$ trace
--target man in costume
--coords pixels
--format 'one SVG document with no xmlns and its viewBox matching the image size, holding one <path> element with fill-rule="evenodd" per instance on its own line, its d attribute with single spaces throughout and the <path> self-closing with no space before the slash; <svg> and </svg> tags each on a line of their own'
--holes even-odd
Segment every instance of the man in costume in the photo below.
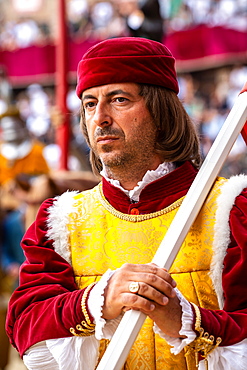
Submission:
<svg viewBox="0 0 247 370">
<path fill-rule="evenodd" d="M 31 176 L 36 176 L 49 173 L 49 168 L 43 153 L 44 145 L 37 141 L 32 139 L 27 129 L 26 124 L 22 119 L 18 110 L 11 107 L 0 115 L 0 171 L 0 186 L 6 185 L 6 183 L 14 179 L 18 174 L 25 174 Z"/>
<path fill-rule="evenodd" d="M 24 121 L 22 119 L 18 110 L 15 106 L 9 106 L 5 111 L 0 114 L 0 197 L 1 201 L 0 205 L 1 217 L 0 223 L 1 233 L 0 238 L 1 264 L 10 281 L 13 281 L 14 287 L 18 281 L 18 272 L 20 264 L 24 259 L 23 251 L 20 247 L 20 242 L 25 230 L 25 215 L 26 203 L 22 191 L 18 185 L 18 180 L 24 178 L 33 179 L 39 175 L 49 173 L 49 168 L 43 153 L 44 146 L 39 142 L 32 139 Z"/>
<path fill-rule="evenodd" d="M 94 170 L 101 173 L 102 182 L 90 191 L 66 193 L 59 197 L 45 201 L 38 212 L 36 220 L 27 232 L 22 242 L 26 258 L 20 273 L 20 287 L 14 292 L 9 305 L 7 331 L 12 343 L 19 351 L 29 369 L 94 369 L 125 311 L 131 309 L 142 310 L 147 318 L 127 359 L 125 369 L 137 370 L 142 369 L 195 369 L 198 361 L 202 370 L 207 360 L 210 369 L 246 369 L 247 357 L 247 313 L 246 248 L 247 180 L 243 175 L 229 180 L 218 178 L 169 271 L 149 263 L 156 251 L 197 173 L 200 162 L 199 143 L 194 126 L 177 97 L 178 89 L 173 56 L 165 46 L 157 42 L 140 38 L 121 38 L 106 40 L 89 49 L 79 64 L 77 94 L 82 102 L 82 128 L 91 149 L 91 159 Z"/>
</svg>

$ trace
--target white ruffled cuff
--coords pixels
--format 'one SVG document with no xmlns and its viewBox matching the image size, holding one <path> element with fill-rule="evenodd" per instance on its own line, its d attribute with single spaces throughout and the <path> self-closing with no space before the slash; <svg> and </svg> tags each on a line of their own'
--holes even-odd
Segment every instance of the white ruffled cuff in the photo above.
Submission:
<svg viewBox="0 0 247 370">
<path fill-rule="evenodd" d="M 91 314 L 94 318 L 95 328 L 95 336 L 97 340 L 106 339 L 111 339 L 119 324 L 123 315 L 119 315 L 116 319 L 109 320 L 105 320 L 102 316 L 102 308 L 104 304 L 104 291 L 106 287 L 109 280 L 115 271 L 109 269 L 105 273 L 93 288 L 90 292 L 87 304 L 88 304 L 88 308 Z"/>
<path fill-rule="evenodd" d="M 193 341 L 196 337 L 196 335 L 192 328 L 194 316 L 193 317 L 193 312 L 190 304 L 183 296 L 177 288 L 175 288 L 178 297 L 180 301 L 180 303 L 182 307 L 182 327 L 179 333 L 182 337 L 182 335 L 187 337 L 182 339 L 171 337 L 163 333 L 155 323 L 154 326 L 154 332 L 158 334 L 164 339 L 166 340 L 168 344 L 172 346 L 174 348 L 171 348 L 171 352 L 175 354 L 175 355 L 181 352 L 185 346 L 186 346 Z"/>
</svg>

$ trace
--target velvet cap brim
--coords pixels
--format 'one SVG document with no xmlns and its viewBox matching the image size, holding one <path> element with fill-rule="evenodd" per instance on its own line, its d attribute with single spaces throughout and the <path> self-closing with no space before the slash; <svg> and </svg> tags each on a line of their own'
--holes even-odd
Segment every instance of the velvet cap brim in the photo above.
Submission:
<svg viewBox="0 0 247 370">
<path fill-rule="evenodd" d="M 78 82 L 77 83 L 76 92 L 79 98 L 84 90 L 94 87 L 107 84 L 129 82 L 148 84 L 162 86 L 170 89 L 178 93 L 178 85 L 175 68 L 175 60 L 170 51 L 161 43 L 147 39 L 131 37 L 122 37 L 105 40 L 95 45 L 86 52 L 83 57 L 78 66 L 77 75 Z"/>
</svg>

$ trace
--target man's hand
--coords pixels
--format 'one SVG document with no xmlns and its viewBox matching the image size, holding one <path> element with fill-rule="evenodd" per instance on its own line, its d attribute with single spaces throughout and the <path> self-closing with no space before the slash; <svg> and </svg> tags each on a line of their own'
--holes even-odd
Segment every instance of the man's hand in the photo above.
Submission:
<svg viewBox="0 0 247 370">
<path fill-rule="evenodd" d="M 130 309 L 139 310 L 143 312 L 151 318 L 159 327 L 165 333 L 174 337 L 179 337 L 178 333 L 181 328 L 181 322 L 182 310 L 174 289 L 176 285 L 176 283 L 166 269 L 159 267 L 153 263 L 144 265 L 132 264 L 125 264 L 115 272 L 109 281 L 104 293 L 105 299 L 103 310 L 103 317 L 106 319 L 112 319 L 117 317 L 122 311 L 126 311 Z M 131 293 L 128 285 L 132 282 L 139 282 L 139 289 L 137 293 Z"/>
</svg>

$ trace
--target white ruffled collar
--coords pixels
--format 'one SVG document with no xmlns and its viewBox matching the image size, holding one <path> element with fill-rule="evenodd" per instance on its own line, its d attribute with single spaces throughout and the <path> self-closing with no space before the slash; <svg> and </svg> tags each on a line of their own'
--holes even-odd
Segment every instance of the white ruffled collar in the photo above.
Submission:
<svg viewBox="0 0 247 370">
<path fill-rule="evenodd" d="M 108 177 L 104 166 L 103 165 L 103 170 L 101 171 L 101 175 L 110 183 L 116 187 L 122 190 L 132 201 L 137 202 L 139 201 L 139 199 L 141 192 L 145 186 L 154 181 L 162 177 L 175 169 L 175 167 L 174 163 L 169 162 L 165 162 L 161 164 L 160 164 L 156 170 L 148 170 L 141 181 L 139 181 L 137 185 L 131 190 L 127 190 L 123 188 L 120 184 L 118 180 L 115 180 Z"/>
</svg>

